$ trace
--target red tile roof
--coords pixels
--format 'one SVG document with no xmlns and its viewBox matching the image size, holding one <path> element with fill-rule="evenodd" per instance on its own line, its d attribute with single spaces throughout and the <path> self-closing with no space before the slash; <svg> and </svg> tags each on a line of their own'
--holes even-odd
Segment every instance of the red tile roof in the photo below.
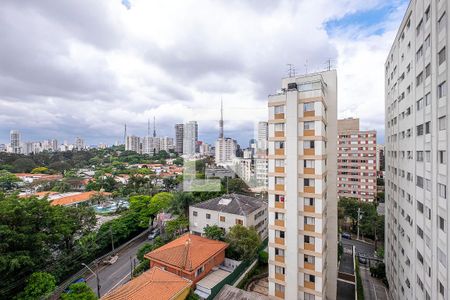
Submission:
<svg viewBox="0 0 450 300">
<path fill-rule="evenodd" d="M 188 233 L 169 243 L 145 255 L 147 259 L 161 262 L 189 272 L 193 271 L 202 265 L 207 261 L 218 253 L 225 250 L 228 246 L 227 243 L 215 240 L 211 240 L 206 238 Z"/>
<path fill-rule="evenodd" d="M 126 284 L 107 294 L 100 299 L 103 300 L 166 300 L 173 299 L 191 286 L 192 282 L 191 281 L 169 272 L 163 270 L 157 267 L 154 267 Z"/>
<path fill-rule="evenodd" d="M 104 196 L 108 196 L 112 194 L 110 193 L 104 192 L 90 191 L 89 192 L 85 192 L 56 199 L 51 202 L 51 205 L 69 205 L 73 204 L 87 201 L 93 196 L 99 194 Z"/>
</svg>

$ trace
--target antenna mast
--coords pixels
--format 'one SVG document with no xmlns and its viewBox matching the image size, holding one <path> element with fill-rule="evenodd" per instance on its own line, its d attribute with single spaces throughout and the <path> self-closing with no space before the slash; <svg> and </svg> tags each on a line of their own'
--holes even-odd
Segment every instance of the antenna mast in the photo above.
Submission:
<svg viewBox="0 0 450 300">
<path fill-rule="evenodd" d="M 153 137 L 156 137 L 156 125 L 155 116 L 154 118 L 154 122 L 153 126 L 154 124 Z"/>
<path fill-rule="evenodd" d="M 224 136 L 224 129 L 223 112 L 223 101 L 221 97 L 221 114 L 219 124 L 220 129 L 219 134 L 219 138 L 221 138 L 221 140 Z"/>
</svg>

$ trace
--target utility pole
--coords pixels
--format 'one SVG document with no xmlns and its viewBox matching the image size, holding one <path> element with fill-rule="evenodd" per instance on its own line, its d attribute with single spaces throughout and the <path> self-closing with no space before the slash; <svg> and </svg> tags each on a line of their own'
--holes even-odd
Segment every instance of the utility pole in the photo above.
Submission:
<svg viewBox="0 0 450 300">
<path fill-rule="evenodd" d="M 113 235 L 112 232 L 112 228 L 110 225 L 110 234 L 112 246 L 112 252 L 116 251 L 115 250 L 114 245 Z"/>
<path fill-rule="evenodd" d="M 89 266 L 84 263 L 80 263 L 84 266 L 96 277 L 97 287 L 97 295 L 100 300 L 101 295 L 100 294 L 101 285 L 100 287 L 100 280 L 98 276 L 98 262 L 96 262 L 96 272 L 93 271 Z"/>
<path fill-rule="evenodd" d="M 359 240 L 359 229 L 360 213 L 360 209 L 358 206 L 357 217 L 357 240 Z"/>
</svg>

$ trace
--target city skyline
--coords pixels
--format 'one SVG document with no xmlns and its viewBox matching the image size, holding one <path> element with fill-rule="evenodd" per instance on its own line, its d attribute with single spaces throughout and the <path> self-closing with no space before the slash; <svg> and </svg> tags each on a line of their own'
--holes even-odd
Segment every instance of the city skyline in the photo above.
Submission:
<svg viewBox="0 0 450 300">
<path fill-rule="evenodd" d="M 234 118 L 226 130 L 241 144 L 253 137 L 253 123 L 267 119 L 266 96 L 277 88 L 277 79 L 287 75 L 287 64 L 294 64 L 297 74 L 322 70 L 328 67 L 327 60 L 338 70 L 341 101 L 339 105 L 338 118 L 360 116 L 363 130 L 378 130 L 379 142 L 383 142 L 382 128 L 384 123 L 382 104 L 383 73 L 382 62 L 406 7 L 406 1 L 383 1 L 373 0 L 365 3 L 349 0 L 347 5 L 339 5 L 330 0 L 317 3 L 284 1 L 277 3 L 266 3 L 266 9 L 255 3 L 203 3 L 200 9 L 192 2 L 184 2 L 174 8 L 169 4 L 160 5 L 156 10 L 153 2 L 134 0 L 123 6 L 118 0 L 83 5 L 79 3 L 40 5 L 30 2 L 19 5 L 13 1 L 6 1 L 2 11 L 2 28 L 9 28 L 4 33 L 1 68 L 0 91 L 0 143 L 6 143 L 9 130 L 18 129 L 29 140 L 52 138 L 63 140 L 83 135 L 88 144 L 103 143 L 112 144 L 122 136 L 122 126 L 126 121 L 132 134 L 144 135 L 147 119 L 157 116 L 161 134 L 171 136 L 173 124 L 197 119 L 200 128 L 210 128 L 215 130 L 200 131 L 199 139 L 212 143 L 216 136 L 219 102 L 223 98 L 225 114 Z M 222 20 L 219 32 L 206 25 L 213 21 L 207 11 L 215 11 L 217 18 Z M 307 48 L 301 40 L 291 37 L 306 34 L 316 37 Z M 287 21 L 269 31 L 265 30 L 274 19 Z M 240 27 L 238 36 L 234 25 L 236 19 L 247 23 Z M 236 13 L 228 19 L 222 14 L 227 11 Z M 301 16 L 301 11 L 310 11 L 308 19 Z M 185 32 L 181 35 L 177 28 L 184 28 Z M 186 12 L 188 17 L 176 18 Z M 88 25 L 79 28 L 79 22 Z M 289 49 L 282 47 L 289 42 Z M 174 53 L 169 58 L 165 53 Z"/>
</svg>

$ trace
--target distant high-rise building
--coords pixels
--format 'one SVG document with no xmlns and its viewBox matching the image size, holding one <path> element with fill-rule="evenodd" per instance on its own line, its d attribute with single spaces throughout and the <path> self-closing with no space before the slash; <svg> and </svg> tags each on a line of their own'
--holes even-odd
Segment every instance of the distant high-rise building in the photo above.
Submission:
<svg viewBox="0 0 450 300">
<path fill-rule="evenodd" d="M 268 122 L 259 122 L 258 125 L 257 142 L 257 146 L 258 150 L 267 150 L 268 136 Z"/>
<path fill-rule="evenodd" d="M 7 150 L 7 148 L 5 144 L 0 144 L 0 152 L 6 152 Z"/>
<path fill-rule="evenodd" d="M 174 150 L 174 139 L 169 137 L 164 137 L 160 138 L 160 150 L 164 150 L 164 151 L 168 152 L 172 150 Z"/>
<path fill-rule="evenodd" d="M 366 131 L 360 131 L 359 119 L 355 118 L 346 119 L 338 120 L 337 170 L 337 191 L 339 197 L 347 197 L 370 202 L 376 199 L 377 192 L 376 183 L 377 174 L 376 169 L 376 130 Z"/>
<path fill-rule="evenodd" d="M 376 157 L 376 166 L 377 172 L 383 172 L 384 170 L 385 158 L 384 149 L 385 149 L 384 145 L 377 144 L 376 147 L 377 154 Z"/>
<path fill-rule="evenodd" d="M 176 124 L 175 127 L 175 152 L 182 154 L 183 152 L 183 148 L 184 130 L 184 124 Z"/>
<path fill-rule="evenodd" d="M 76 150 L 84 150 L 85 148 L 85 146 L 84 139 L 80 138 L 81 137 L 77 137 L 75 142 L 75 146 L 74 144 Z"/>
<path fill-rule="evenodd" d="M 144 154 L 155 155 L 159 153 L 161 149 L 161 142 L 159 137 L 147 136 L 141 139 L 142 143 L 142 153 Z"/>
<path fill-rule="evenodd" d="M 133 151 L 139 153 L 141 153 L 141 144 L 140 137 L 132 135 L 133 136 L 127 136 L 126 139 L 125 150 L 128 151 Z"/>
<path fill-rule="evenodd" d="M 336 182 L 337 100 L 337 76 L 335 70 L 282 79 L 282 92 L 269 96 L 269 140 L 268 144 L 269 180 L 268 192 L 269 200 L 269 296 L 285 299 L 313 299 L 317 300 L 336 299 L 337 271 L 337 205 Z"/>
<path fill-rule="evenodd" d="M 13 153 L 20 154 L 21 152 L 21 135 L 19 131 L 17 130 L 11 130 L 10 133 L 10 142 L 11 152 Z"/>
<path fill-rule="evenodd" d="M 237 146 L 237 141 L 231 138 L 220 138 L 216 140 L 215 149 L 215 161 L 217 165 L 222 165 L 231 164 L 236 156 Z"/>
<path fill-rule="evenodd" d="M 189 156 L 193 155 L 199 151 L 197 151 L 198 145 L 197 147 L 198 137 L 198 125 L 196 121 L 190 121 L 183 125 L 183 154 Z"/>
<path fill-rule="evenodd" d="M 417 0 L 410 2 L 386 60 L 385 65 L 385 196 L 385 257 L 386 273 L 392 299 L 450 299 L 450 208 L 449 201 L 450 173 L 449 155 L 450 139 L 449 120 L 450 110 L 448 90 L 448 83 L 450 79 L 449 49 L 450 25 L 450 0 Z"/>
</svg>

